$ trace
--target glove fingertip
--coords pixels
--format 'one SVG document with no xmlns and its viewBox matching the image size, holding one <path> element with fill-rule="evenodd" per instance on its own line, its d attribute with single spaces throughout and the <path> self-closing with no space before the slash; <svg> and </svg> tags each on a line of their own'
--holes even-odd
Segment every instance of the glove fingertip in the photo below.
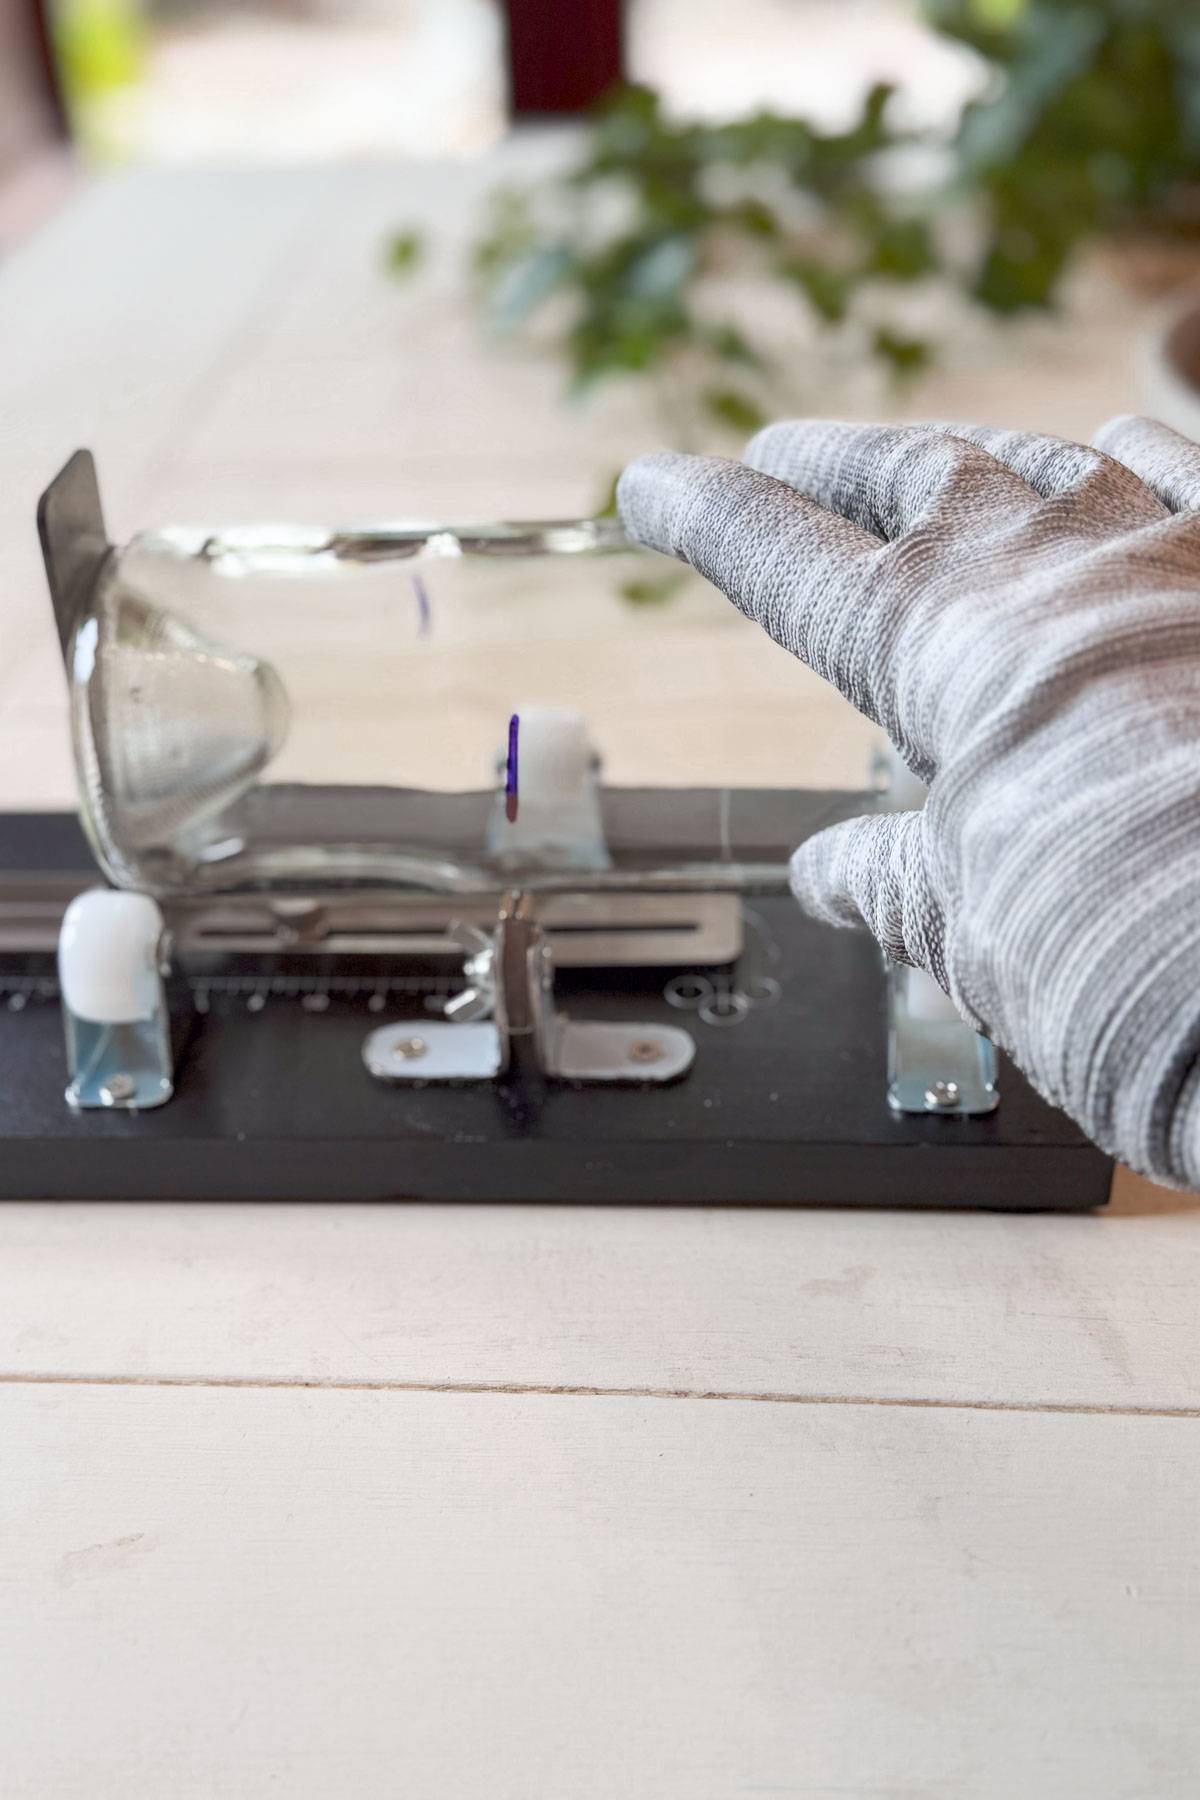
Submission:
<svg viewBox="0 0 1200 1800">
<path fill-rule="evenodd" d="M 793 856 L 790 871 L 791 888 L 805 910 L 817 919 L 840 927 L 865 925 L 892 960 L 917 963 L 937 971 L 941 925 L 937 907 L 933 905 L 925 865 L 923 845 L 924 814 L 911 812 L 863 815 L 829 827 L 807 840 Z"/>
<path fill-rule="evenodd" d="M 1114 416 L 1105 421 L 1093 435 L 1091 442 L 1093 447 L 1120 460 L 1120 447 L 1132 438 L 1140 438 L 1145 435 L 1148 423 L 1145 417 L 1131 413 L 1123 413 Z"/>
<path fill-rule="evenodd" d="M 645 547 L 675 554 L 672 525 L 682 491 L 686 490 L 696 459 L 680 452 L 661 450 L 640 455 L 623 469 L 617 482 L 616 503 L 621 523 L 628 536 Z"/>
<path fill-rule="evenodd" d="M 839 866 L 846 827 L 838 826 L 819 832 L 798 847 L 789 861 L 789 884 L 792 894 L 806 913 L 818 921 L 841 928 L 863 927 L 864 922 L 861 912 L 849 895 Z"/>
</svg>

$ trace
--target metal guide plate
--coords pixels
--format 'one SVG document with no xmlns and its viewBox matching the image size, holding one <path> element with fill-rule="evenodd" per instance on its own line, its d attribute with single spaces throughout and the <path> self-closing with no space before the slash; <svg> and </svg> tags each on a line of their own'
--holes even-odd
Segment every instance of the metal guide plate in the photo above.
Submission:
<svg viewBox="0 0 1200 1800">
<path fill-rule="evenodd" d="M 485 1081 L 494 1079 L 502 1070 L 502 1051 L 499 1031 L 492 1021 L 455 1023 L 436 1021 L 416 1026 L 408 1022 L 380 1027 L 369 1034 L 361 1052 L 367 1069 L 376 1080 L 419 1082 Z"/>
<path fill-rule="evenodd" d="M 563 1080 L 586 1082 L 666 1083 L 680 1079 L 693 1064 L 696 1052 L 695 1041 L 689 1033 L 678 1028 L 660 1025 L 560 1020 L 554 1047 L 554 1073 Z"/>
<path fill-rule="evenodd" d="M 180 955 L 227 954 L 265 957 L 287 951 L 292 956 L 387 955 L 432 955 L 452 952 L 451 930 L 457 923 L 487 928 L 495 919 L 498 896 L 448 899 L 351 891 L 327 895 L 307 906 L 285 896 L 245 895 L 163 903 L 176 947 Z M 616 893 L 547 895 L 539 901 L 538 916 L 559 967 L 637 967 L 687 963 L 706 967 L 734 961 L 742 948 L 742 914 L 737 894 Z M 0 955 L 54 950 L 65 906 L 86 883 L 75 877 L 49 876 L 0 882 Z"/>
</svg>

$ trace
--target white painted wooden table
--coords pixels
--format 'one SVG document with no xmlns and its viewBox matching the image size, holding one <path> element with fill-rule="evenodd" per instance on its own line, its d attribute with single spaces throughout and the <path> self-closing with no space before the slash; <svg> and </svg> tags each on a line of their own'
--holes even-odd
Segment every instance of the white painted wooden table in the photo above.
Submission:
<svg viewBox="0 0 1200 1800">
<path fill-rule="evenodd" d="M 1107 1218 L 419 1207 L 8 1206 L 0 1214 L 0 1792 L 14 1800 L 355 1796 L 355 1800 L 711 1800 L 766 1793 L 882 1800 L 1182 1800 L 1200 1790 L 1200 1223 L 1196 1203 L 1123 1176 Z M 61 685 L 31 525 L 35 493 L 77 441 L 97 448 L 116 532 L 165 517 L 529 511 L 580 507 L 646 428 L 620 396 L 583 428 L 558 410 L 556 374 L 482 353 L 452 296 L 448 256 L 407 296 L 376 276 L 372 246 L 396 218 L 450 219 L 477 175 L 429 168 L 296 176 L 129 176 L 86 194 L 0 273 L 0 805 L 69 800 Z M 922 407 L 1081 431 L 1131 399 L 1124 347 L 1134 308 L 1115 291 L 1089 289 L 1067 339 L 1033 331 L 1009 363 L 941 377 Z"/>
</svg>

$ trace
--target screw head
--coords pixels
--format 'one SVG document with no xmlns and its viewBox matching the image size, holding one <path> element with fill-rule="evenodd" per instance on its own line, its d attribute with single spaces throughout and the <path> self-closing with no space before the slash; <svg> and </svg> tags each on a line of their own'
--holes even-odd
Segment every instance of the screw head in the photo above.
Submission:
<svg viewBox="0 0 1200 1800">
<path fill-rule="evenodd" d="M 124 1103 L 132 1098 L 136 1090 L 136 1083 L 128 1073 L 120 1072 L 113 1075 L 99 1090 L 99 1096 L 104 1106 L 112 1106 Z"/>
<path fill-rule="evenodd" d="M 938 1081 L 933 1083 L 926 1089 L 924 1097 L 926 1108 L 932 1111 L 943 1111 L 956 1107 L 959 1101 L 959 1087 L 954 1081 Z"/>
<path fill-rule="evenodd" d="M 629 1060 L 636 1063 L 647 1064 L 656 1062 L 662 1058 L 663 1052 L 662 1046 L 658 1041 L 650 1039 L 637 1040 L 630 1045 L 628 1053 Z"/>
<path fill-rule="evenodd" d="M 418 1060 L 426 1055 L 428 1047 L 426 1041 L 418 1036 L 414 1036 L 409 1038 L 398 1040 L 392 1047 L 391 1053 L 394 1059 L 398 1061 Z"/>
</svg>

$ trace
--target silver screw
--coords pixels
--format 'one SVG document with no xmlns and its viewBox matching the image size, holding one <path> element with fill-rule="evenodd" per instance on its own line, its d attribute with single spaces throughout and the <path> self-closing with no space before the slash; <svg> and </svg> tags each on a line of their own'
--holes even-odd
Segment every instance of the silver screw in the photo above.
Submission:
<svg viewBox="0 0 1200 1800">
<path fill-rule="evenodd" d="M 113 1075 L 99 1090 L 100 1101 L 106 1106 L 112 1106 L 124 1103 L 132 1098 L 136 1090 L 135 1080 L 128 1074 L 121 1072 Z"/>
<path fill-rule="evenodd" d="M 630 1061 L 645 1064 L 656 1062 L 661 1059 L 663 1052 L 661 1044 L 657 1041 L 648 1039 L 634 1042 L 630 1047 L 628 1053 Z"/>
<path fill-rule="evenodd" d="M 943 1111 L 957 1106 L 959 1099 L 959 1087 L 954 1081 L 936 1081 L 926 1090 L 924 1097 L 925 1106 L 928 1110 Z"/>
<path fill-rule="evenodd" d="M 428 1047 L 424 1039 L 416 1036 L 410 1038 L 399 1040 L 392 1047 L 392 1055 L 394 1059 L 400 1061 L 417 1060 L 426 1055 Z"/>
</svg>

